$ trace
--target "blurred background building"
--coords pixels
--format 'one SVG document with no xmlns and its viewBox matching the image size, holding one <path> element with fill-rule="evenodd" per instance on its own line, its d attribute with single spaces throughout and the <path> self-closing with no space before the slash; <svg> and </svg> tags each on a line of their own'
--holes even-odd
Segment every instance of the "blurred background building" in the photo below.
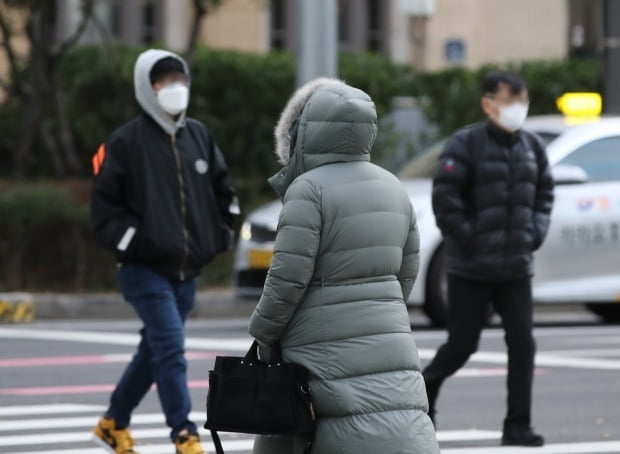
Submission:
<svg viewBox="0 0 620 454">
<path fill-rule="evenodd" d="M 434 0 L 338 0 L 338 27 L 340 50 L 352 52 L 378 52 L 397 62 L 409 63 L 421 70 L 434 70 L 456 65 L 474 68 L 486 63 L 502 63 L 527 60 L 565 58 L 574 49 L 594 48 L 601 32 L 600 0 Z M 213 48 L 265 53 L 274 50 L 295 51 L 298 23 L 297 0 L 224 0 L 221 5 L 206 16 L 201 28 L 201 42 Z M 177 50 L 185 49 L 194 12 L 193 0 L 97 0 L 97 16 L 110 37 L 131 45 L 147 44 L 156 42 Z M 79 20 L 79 0 L 63 0 L 60 4 L 65 33 L 69 35 Z M 83 42 L 93 43 L 101 39 L 94 26 Z"/>
<path fill-rule="evenodd" d="M 338 27 L 340 50 L 357 53 L 374 52 L 384 55 L 397 63 L 407 63 L 420 70 L 437 70 L 454 65 L 475 68 L 483 64 L 542 59 L 559 59 L 572 55 L 595 55 L 600 48 L 603 35 L 602 0 L 338 0 Z M 212 48 L 264 53 L 274 50 L 294 51 L 297 45 L 298 13 L 297 0 L 223 0 L 220 6 L 211 10 L 201 23 L 199 41 Z M 95 0 L 96 18 L 82 38 L 82 44 L 95 44 L 104 39 L 113 39 L 132 46 L 156 43 L 174 50 L 184 50 L 187 45 L 194 16 L 194 0 Z M 80 0 L 59 0 L 60 40 L 72 34 L 80 21 Z M 0 72 L 6 71 L 6 57 L 0 53 Z M 18 23 L 21 17 L 16 13 L 12 17 Z"/>
</svg>

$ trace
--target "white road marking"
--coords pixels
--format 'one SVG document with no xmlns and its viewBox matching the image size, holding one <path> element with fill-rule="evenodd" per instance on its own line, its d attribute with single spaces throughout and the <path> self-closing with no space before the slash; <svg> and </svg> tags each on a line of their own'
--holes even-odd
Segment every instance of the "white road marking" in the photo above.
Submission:
<svg viewBox="0 0 620 454">
<path fill-rule="evenodd" d="M 68 443 L 89 442 L 92 437 L 92 432 L 88 430 L 77 432 L 33 433 L 0 437 L 0 446 L 13 446 L 42 445 L 64 443 Z M 169 438 L 170 430 L 166 428 L 156 428 L 152 429 L 132 429 L 132 436 L 136 439 L 164 439 Z"/>
<path fill-rule="evenodd" d="M 602 370 L 620 370 L 620 360 L 614 360 L 556 356 L 542 353 L 536 355 L 535 364 L 539 367 L 560 367 L 591 370 L 593 369 Z M 470 357 L 470 361 L 506 365 L 507 363 L 507 354 L 502 352 L 478 352 Z M 433 359 L 437 350 L 432 349 L 418 349 L 419 357 L 425 359 Z"/>
<path fill-rule="evenodd" d="M 91 440 L 92 434 L 90 430 L 76 432 L 30 433 L 27 436 L 23 435 L 0 436 L 0 446 L 41 445 L 45 444 L 74 443 L 86 442 Z M 137 440 L 154 439 L 166 439 L 169 435 L 169 429 L 164 427 L 147 429 L 135 429 L 136 424 L 145 424 L 163 422 L 163 418 L 157 418 L 157 414 L 147 414 L 143 415 L 135 415 L 132 419 L 132 436 Z M 439 431 L 437 435 L 438 440 L 443 442 L 450 441 L 467 441 L 500 439 L 502 433 L 495 431 L 473 430 L 456 430 L 454 431 Z M 48 428 L 92 427 L 96 424 L 97 417 L 82 424 L 76 424 L 70 420 L 68 425 L 53 425 L 53 421 L 48 421 L 52 424 Z M 210 438 L 208 431 L 199 428 L 200 435 L 205 440 Z M 191 413 L 190 419 L 201 421 L 202 414 Z"/>
<path fill-rule="evenodd" d="M 77 449 L 67 449 L 19 452 L 19 454 L 101 454 L 105 451 L 101 448 L 79 448 Z M 242 439 L 238 440 L 222 440 L 222 444 L 225 452 L 234 452 L 251 451 L 254 443 L 254 439 Z M 138 443 L 135 448 L 142 454 L 169 454 L 174 450 L 173 446 L 170 442 L 165 444 L 156 444 L 142 445 Z M 215 452 L 215 448 L 212 442 L 203 442 L 203 447 L 209 452 Z"/>
<path fill-rule="evenodd" d="M 545 354 L 555 355 L 560 356 L 566 355 L 566 356 L 589 357 L 620 357 L 620 348 L 600 348 L 596 349 L 583 349 L 561 350 L 545 350 Z"/>
<path fill-rule="evenodd" d="M 442 454 L 587 454 L 620 453 L 620 441 L 605 441 L 603 442 L 587 442 L 552 444 L 539 448 L 505 447 L 494 446 L 461 448 L 442 448 Z M 0 437 L 0 447 L 23 447 L 39 445 L 92 443 L 90 429 L 78 432 L 31 433 Z M 29 419 L 0 423 L 0 430 L 5 431 L 12 430 L 19 432 L 43 429 L 52 429 L 94 426 L 99 416 L 88 415 L 80 418 L 74 417 L 65 418 Z M 15 416 L 63 413 L 91 413 L 101 411 L 102 407 L 89 405 L 52 404 L 50 405 L 37 405 L 5 407 L 0 409 L 2 416 Z M 136 447 L 142 454 L 167 454 L 171 452 L 171 443 L 167 441 L 170 432 L 166 427 L 133 429 L 132 434 L 140 441 Z M 473 430 L 438 431 L 437 437 L 440 442 L 477 441 L 500 440 L 501 431 Z M 253 437 L 245 434 L 223 434 L 223 444 L 226 452 L 234 452 L 251 451 L 254 442 Z M 19 454 L 102 454 L 101 448 L 80 448 L 21 451 Z M 132 422 L 133 426 L 153 424 L 164 424 L 164 417 L 159 413 L 143 413 L 134 415 Z M 203 446 L 212 453 L 214 449 L 207 431 L 200 429 L 203 440 Z M 192 412 L 190 418 L 199 421 L 205 416 L 200 412 Z M 157 440 L 166 440 L 165 443 L 148 443 Z"/>
<path fill-rule="evenodd" d="M 140 336 L 136 334 L 101 332 L 67 331 L 27 329 L 9 328 L 0 328 L 0 338 L 42 340 L 64 341 L 86 343 L 137 346 L 140 340 Z M 249 336 L 246 338 L 222 339 L 206 338 L 187 338 L 185 344 L 187 348 L 216 351 L 244 351 L 248 349 L 252 341 Z"/>
<path fill-rule="evenodd" d="M 546 338 L 565 337 L 569 331 L 574 343 L 581 344 L 581 339 L 587 338 L 606 337 L 611 341 L 616 343 L 620 343 L 620 337 L 618 337 L 618 327 L 611 327 L 602 326 L 593 328 L 583 327 L 534 328 L 534 336 L 538 338 Z M 427 331 L 417 331 L 414 326 L 413 331 L 413 335 L 416 340 L 441 340 L 447 338 L 447 331 L 443 330 Z M 484 339 L 504 338 L 504 330 L 500 327 L 484 328 L 481 337 Z"/>
<path fill-rule="evenodd" d="M 104 344 L 127 345 L 136 346 L 140 337 L 134 334 L 112 333 L 104 332 L 62 331 L 10 328 L 0 328 L 0 338 L 50 340 Z M 560 355 L 551 355 L 542 353 L 536 355 L 536 365 L 540 367 L 560 367 L 593 370 L 620 370 L 620 360 L 569 357 Z M 247 338 L 216 339 L 210 338 L 195 338 L 191 337 L 186 339 L 186 347 L 198 350 L 243 352 L 248 349 L 252 339 L 248 336 Z M 506 353 L 499 352 L 478 352 L 471 356 L 470 361 L 504 365 L 508 362 Z M 436 350 L 432 349 L 419 349 L 418 352 L 421 358 L 430 359 L 434 357 Z"/>
<path fill-rule="evenodd" d="M 605 441 L 603 442 L 588 442 L 553 444 L 549 444 L 540 448 L 524 447 L 497 447 L 495 446 L 489 447 L 451 448 L 442 449 L 442 454 L 598 454 L 607 453 L 616 454 L 620 453 L 620 441 Z"/>
<path fill-rule="evenodd" d="M 462 430 L 438 431 L 436 434 L 438 441 L 443 442 L 464 441 L 487 440 L 500 440 L 502 433 L 498 431 L 491 431 L 471 429 L 472 430 Z"/>
<path fill-rule="evenodd" d="M 566 444 L 549 444 L 540 448 L 508 447 L 499 447 L 495 446 L 485 447 L 455 448 L 442 448 L 442 454 L 605 454 L 618 454 L 620 450 L 620 441 L 608 441 L 606 442 L 589 442 Z M 20 454 L 102 454 L 101 448 L 81 448 L 77 449 L 68 449 L 20 452 Z M 232 452 L 251 451 L 254 443 L 253 439 L 241 439 L 237 440 L 223 440 L 223 447 L 226 452 Z M 171 443 L 164 444 L 139 444 L 135 447 L 143 454 L 169 454 L 171 449 Z M 209 452 L 214 452 L 215 448 L 212 443 L 204 441 L 203 445 Z"/>
<path fill-rule="evenodd" d="M 618 336 L 616 331 L 616 335 L 596 335 L 581 337 L 575 336 L 577 337 L 572 336 L 563 341 L 563 345 L 600 345 L 607 346 L 617 344 L 615 345 L 620 345 L 620 336 Z"/>
<path fill-rule="evenodd" d="M 15 431 L 28 431 L 37 429 L 55 429 L 77 427 L 87 427 L 91 428 L 96 425 L 100 416 L 83 416 L 81 417 L 59 418 L 29 419 L 22 419 L 10 421 L 4 421 L 0 420 L 0 432 Z M 165 424 L 165 418 L 163 413 L 150 413 L 148 414 L 139 414 L 133 415 L 131 420 L 132 426 L 140 424 L 153 424 L 158 423 Z M 188 419 L 199 421 L 205 419 L 205 414 L 201 412 L 191 412 Z"/>
<path fill-rule="evenodd" d="M 0 417 L 11 416 L 33 415 L 54 414 L 90 413 L 98 411 L 104 411 L 107 407 L 102 406 L 73 404 L 51 404 L 47 405 L 34 405 L 10 406 L 0 407 Z"/>
</svg>

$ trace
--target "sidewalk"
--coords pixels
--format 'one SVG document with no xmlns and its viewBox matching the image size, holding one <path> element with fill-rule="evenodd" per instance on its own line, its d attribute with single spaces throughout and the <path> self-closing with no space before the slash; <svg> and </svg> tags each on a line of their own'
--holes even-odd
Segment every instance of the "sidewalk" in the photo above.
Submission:
<svg viewBox="0 0 620 454">
<path fill-rule="evenodd" d="M 125 302 L 119 293 L 96 293 L 74 294 L 50 293 L 27 293 L 19 292 L 20 299 L 29 298 L 33 305 L 35 320 L 50 319 L 129 319 L 137 317 L 130 305 Z M 257 301 L 253 300 L 236 298 L 232 289 L 227 288 L 199 291 L 196 296 L 196 305 L 189 318 L 228 318 L 249 317 Z"/>
</svg>

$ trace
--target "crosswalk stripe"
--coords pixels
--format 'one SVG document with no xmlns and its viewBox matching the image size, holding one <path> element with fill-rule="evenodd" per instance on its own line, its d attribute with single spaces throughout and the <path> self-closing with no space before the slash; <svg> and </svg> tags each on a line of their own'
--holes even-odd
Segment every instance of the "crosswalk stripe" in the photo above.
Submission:
<svg viewBox="0 0 620 454">
<path fill-rule="evenodd" d="M 89 441 L 92 435 L 90 431 L 87 430 L 79 432 L 62 432 L 30 434 L 26 436 L 22 435 L 0 436 L 0 446 L 38 445 L 43 444 L 74 443 Z M 501 433 L 494 431 L 466 430 L 462 431 L 440 431 L 437 435 L 438 440 L 443 442 L 448 441 L 467 441 L 499 439 Z M 154 439 L 167 438 L 169 435 L 169 429 L 165 428 L 153 428 L 151 429 L 132 429 L 132 436 L 136 439 Z M 149 422 L 156 420 L 155 414 L 143 415 L 145 420 Z M 208 432 L 202 429 L 198 429 L 203 437 L 209 437 Z M 200 421 L 201 415 L 192 413 L 191 418 Z M 94 422 L 89 421 L 88 427 L 94 425 Z M 140 415 L 136 415 L 134 419 Z"/>
<path fill-rule="evenodd" d="M 140 336 L 136 334 L 100 332 L 67 331 L 9 328 L 0 328 L 0 338 L 43 340 L 49 340 L 103 344 L 137 346 L 140 340 Z M 251 341 L 250 337 L 226 339 L 204 338 L 190 338 L 186 339 L 185 346 L 189 349 L 209 350 L 218 351 L 245 351 L 250 347 Z"/>
<path fill-rule="evenodd" d="M 93 405 L 69 404 L 49 404 L 47 405 L 32 405 L 12 406 L 0 407 L 0 417 L 7 416 L 37 415 L 48 414 L 61 414 L 84 413 L 88 413 L 105 410 L 105 407 Z"/>
<path fill-rule="evenodd" d="M 6 359 L 0 360 L 0 368 L 7 368 L 12 369 L 20 367 L 44 367 L 70 365 L 79 366 L 93 364 L 120 363 L 125 363 L 130 361 L 133 355 L 129 353 L 121 353 L 119 354 L 85 355 L 50 357 L 18 358 Z M 217 354 L 209 352 L 199 352 L 189 351 L 185 353 L 186 360 L 206 360 L 215 358 Z"/>
<path fill-rule="evenodd" d="M 620 441 L 605 441 L 603 442 L 581 442 L 573 443 L 551 444 L 538 448 L 526 447 L 497 447 L 495 446 L 489 447 L 451 448 L 442 449 L 442 454 L 600 454 L 607 453 L 616 454 L 620 453 Z"/>
<path fill-rule="evenodd" d="M 42 429 L 60 429 L 84 427 L 92 428 L 97 423 L 99 416 L 91 416 L 87 417 L 54 418 L 36 419 L 25 419 L 13 421 L 0 421 L 0 432 L 6 432 L 11 431 L 18 432 Z M 495 431 L 473 430 L 455 430 L 453 431 L 439 431 L 437 436 L 440 441 L 462 441 L 499 439 L 502 432 Z M 132 417 L 132 428 L 138 425 L 147 424 L 165 423 L 165 418 L 163 414 L 159 413 L 149 413 L 147 414 L 137 414 Z M 198 412 L 192 412 L 189 417 L 190 420 L 198 421 L 202 421 L 205 417 L 204 413 Z M 0 437 L 0 444 L 2 441 L 2 437 Z"/>
<path fill-rule="evenodd" d="M 87 417 L 53 418 L 37 419 L 25 419 L 10 421 L 4 421 L 0 420 L 0 432 L 13 431 L 28 431 L 38 429 L 56 429 L 76 427 L 94 427 L 100 416 L 89 416 Z M 133 415 L 131 420 L 132 426 L 143 424 L 165 423 L 165 418 L 163 413 L 151 413 L 149 414 L 137 414 Z M 205 418 L 205 414 L 198 412 L 192 412 L 188 419 L 199 421 Z"/>
<path fill-rule="evenodd" d="M 0 446 L 14 446 L 37 445 L 65 443 L 69 443 L 86 442 L 91 440 L 92 434 L 89 430 L 77 432 L 60 432 L 39 434 L 35 434 L 4 436 L 0 437 Z M 147 439 L 168 438 L 170 431 L 166 428 L 155 428 L 153 429 L 146 429 L 132 430 L 132 436 L 136 439 Z"/>
<path fill-rule="evenodd" d="M 557 367 L 596 370 L 620 370 L 620 360 L 599 359 L 587 358 L 571 357 L 559 355 L 553 355 L 542 353 L 537 353 L 535 359 L 536 366 L 541 367 Z M 469 360 L 473 362 L 507 365 L 507 354 L 503 352 L 477 352 L 471 356 Z M 436 354 L 436 350 L 432 349 L 423 349 L 421 348 L 417 350 L 421 359 L 433 359 Z"/>
<path fill-rule="evenodd" d="M 8 406 L 0 409 L 0 418 L 11 418 L 7 421 L 0 420 L 0 432 L 14 432 L 8 436 L 0 436 L 0 452 L 10 452 L 5 448 L 18 447 L 22 450 L 18 454 L 102 454 L 101 448 L 77 447 L 81 444 L 87 446 L 91 441 L 91 430 L 68 432 L 39 433 L 43 430 L 64 429 L 94 426 L 99 416 L 95 414 L 104 410 L 102 406 L 71 404 L 41 405 Z M 508 447 L 492 446 L 442 449 L 442 454 L 620 454 L 620 441 L 601 441 L 551 444 L 538 448 Z M 169 429 L 164 426 L 166 418 L 160 413 L 138 413 L 132 417 L 133 436 L 140 441 L 137 447 L 142 454 L 169 454 L 172 444 L 168 441 Z M 502 432 L 472 429 L 466 430 L 438 431 L 437 437 L 441 443 L 452 442 L 499 441 Z M 244 452 L 251 451 L 253 444 L 253 436 L 244 434 L 223 434 L 223 442 L 226 452 Z M 56 444 L 76 444 L 75 448 L 54 449 L 31 451 L 23 451 L 24 448 L 37 445 L 50 446 Z M 56 417 L 25 419 L 13 418 L 31 415 L 67 415 L 84 413 L 81 417 Z M 207 431 L 199 429 L 206 449 L 212 452 L 214 448 Z M 201 422 L 204 418 L 203 412 L 196 411 L 190 414 L 190 419 Z M 163 426 L 154 428 L 134 427 L 160 423 Z"/>
<path fill-rule="evenodd" d="M 104 344 L 129 345 L 134 346 L 138 344 L 141 337 L 135 334 L 117 333 L 112 334 L 105 332 L 67 331 L 12 328 L 0 328 L 0 338 L 46 340 L 50 340 Z M 620 370 L 620 360 L 571 357 L 560 355 L 552 355 L 541 353 L 536 355 L 536 365 L 540 367 L 554 367 L 599 370 Z M 243 352 L 248 349 L 251 342 L 250 337 L 224 339 L 206 338 L 195 338 L 191 337 L 186 339 L 186 347 L 190 349 L 202 350 Z M 470 357 L 470 361 L 505 365 L 507 361 L 506 353 L 500 352 L 478 352 Z M 424 359 L 429 359 L 435 356 L 436 351 L 432 349 L 418 349 L 419 356 Z"/>
<path fill-rule="evenodd" d="M 609 441 L 607 442 L 589 442 L 565 444 L 549 444 L 541 448 L 507 447 L 490 446 L 486 447 L 454 448 L 442 448 L 442 454 L 606 454 L 616 454 L 620 452 L 620 441 Z M 67 449 L 21 452 L 18 454 L 102 454 L 101 448 L 80 448 L 76 449 Z M 239 439 L 237 440 L 223 440 L 223 447 L 226 452 L 250 451 L 253 446 L 253 439 Z M 160 444 L 136 445 L 142 454 L 169 454 L 171 449 L 171 443 Z M 205 449 L 212 452 L 216 449 L 211 442 L 202 442 Z"/>
<path fill-rule="evenodd" d="M 117 385 L 110 383 L 108 384 L 76 385 L 64 386 L 43 386 L 19 388 L 0 388 L 0 395 L 27 396 L 31 396 L 52 395 L 57 396 L 61 394 L 65 395 L 74 394 L 83 394 L 106 393 L 112 392 Z M 188 387 L 191 389 L 207 389 L 209 384 L 208 380 L 188 380 Z"/>
<path fill-rule="evenodd" d="M 105 451 L 101 448 L 79 448 L 77 449 L 65 449 L 53 450 L 35 451 L 19 452 L 19 454 L 101 454 Z M 242 439 L 238 440 L 222 440 L 222 444 L 225 452 L 232 452 L 251 451 L 254 443 L 254 439 Z M 169 442 L 164 444 L 135 445 L 141 454 L 170 454 L 173 449 L 173 445 Z M 215 452 L 215 448 L 212 442 L 203 442 L 203 447 L 209 452 Z"/>
<path fill-rule="evenodd" d="M 501 437 L 501 432 L 497 431 L 490 431 L 471 429 L 473 430 L 462 430 L 438 431 L 436 434 L 438 441 L 442 442 L 463 441 L 490 440 L 499 440 Z"/>
</svg>

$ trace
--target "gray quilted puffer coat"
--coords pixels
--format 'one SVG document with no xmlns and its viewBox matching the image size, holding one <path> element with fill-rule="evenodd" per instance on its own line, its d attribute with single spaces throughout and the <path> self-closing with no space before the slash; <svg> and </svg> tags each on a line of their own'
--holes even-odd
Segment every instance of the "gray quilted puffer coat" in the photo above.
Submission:
<svg viewBox="0 0 620 454">
<path fill-rule="evenodd" d="M 252 316 L 249 331 L 264 347 L 280 340 L 284 360 L 304 365 L 311 372 L 310 386 L 318 419 L 313 454 L 437 454 L 439 450 L 433 426 L 427 414 L 427 400 L 418 357 L 405 304 L 417 275 L 419 242 L 415 219 L 409 198 L 398 180 L 390 173 L 370 163 L 369 155 L 377 133 L 375 105 L 367 94 L 336 80 L 318 79 L 301 88 L 289 102 L 276 129 L 277 152 L 284 169 L 269 181 L 283 199 L 274 253 L 263 294 Z M 303 441 L 278 437 L 258 437 L 254 449 L 257 454 L 295 454 L 303 451 Z"/>
</svg>

